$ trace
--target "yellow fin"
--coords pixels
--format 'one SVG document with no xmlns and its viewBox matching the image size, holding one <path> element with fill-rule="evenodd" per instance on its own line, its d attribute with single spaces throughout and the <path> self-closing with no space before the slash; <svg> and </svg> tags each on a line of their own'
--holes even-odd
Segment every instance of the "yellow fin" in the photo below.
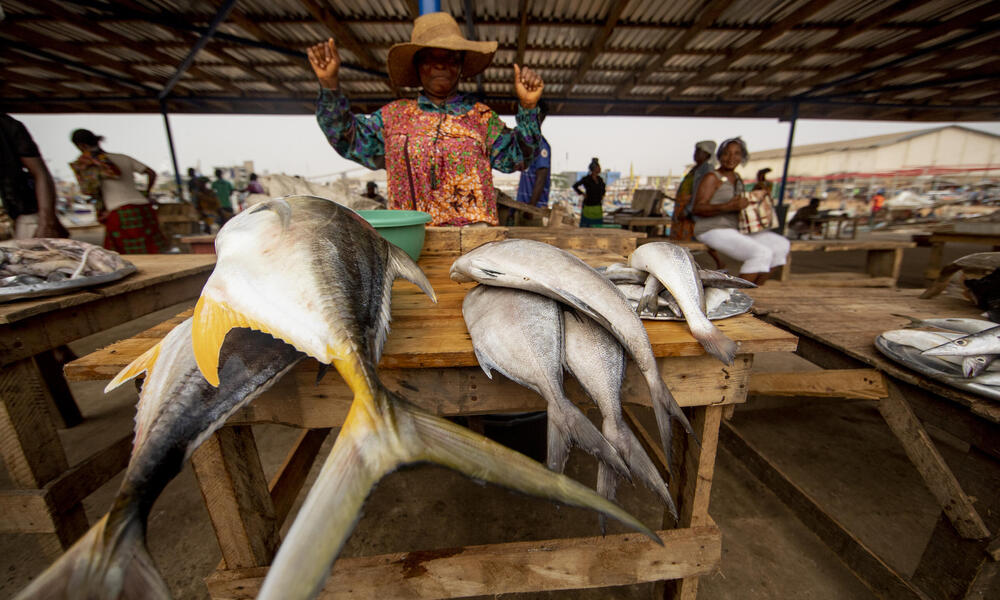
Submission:
<svg viewBox="0 0 1000 600">
<path fill-rule="evenodd" d="M 192 328 L 192 342 L 193 352 L 201 374 L 212 386 L 219 387 L 218 367 L 220 351 L 227 334 L 232 328 L 243 327 L 253 329 L 279 337 L 259 322 L 246 316 L 223 303 L 203 295 L 199 299 L 194 310 Z"/>
<path fill-rule="evenodd" d="M 104 393 L 107 393 L 144 372 L 150 371 L 158 358 L 162 343 L 162 340 L 146 351 L 134 360 L 117 374 L 108 384 L 104 389 Z"/>
</svg>

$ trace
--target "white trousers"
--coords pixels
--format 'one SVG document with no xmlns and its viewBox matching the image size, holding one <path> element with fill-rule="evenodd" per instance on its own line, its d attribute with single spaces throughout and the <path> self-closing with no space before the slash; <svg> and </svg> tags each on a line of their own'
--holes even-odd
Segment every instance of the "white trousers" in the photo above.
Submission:
<svg viewBox="0 0 1000 600">
<path fill-rule="evenodd" d="M 720 252 L 743 262 L 740 270 L 740 274 L 759 273 L 769 272 L 774 267 L 785 265 L 790 248 L 790 243 L 788 239 L 771 231 L 764 231 L 751 234 L 742 234 L 738 230 L 729 228 L 712 229 L 697 236 L 697 240 Z"/>
</svg>

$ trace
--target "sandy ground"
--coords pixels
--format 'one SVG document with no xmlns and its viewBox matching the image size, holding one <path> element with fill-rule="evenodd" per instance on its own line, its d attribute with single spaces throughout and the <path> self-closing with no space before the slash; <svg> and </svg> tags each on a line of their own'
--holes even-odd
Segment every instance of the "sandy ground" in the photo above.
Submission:
<svg viewBox="0 0 1000 600">
<path fill-rule="evenodd" d="M 793 475 L 804 489 L 829 505 L 834 516 L 858 531 L 860 539 L 883 554 L 885 562 L 904 573 L 912 572 L 938 515 L 936 504 L 871 403 L 859 402 L 752 410 L 753 406 L 738 411 L 735 418 L 742 431 Z M 343 555 L 352 556 L 460 545 L 598 534 L 595 515 L 514 494 L 493 486 L 482 486 L 439 467 L 417 467 L 389 475 L 369 498 L 363 516 Z M 723 559 L 719 571 L 700 580 L 699 599 L 731 599 L 811 598 L 815 600 L 875 597 L 832 552 L 730 454 L 719 451 L 711 500 L 711 513 L 723 532 Z M 192 472 L 189 466 L 169 485 L 154 507 L 149 522 L 149 548 L 177 598 L 208 598 L 202 581 L 218 564 L 220 553 Z M 101 382 L 73 383 L 72 389 L 86 419 L 83 424 L 60 433 L 72 464 L 132 429 L 135 394 L 128 386 L 104 397 Z M 10 597 L 50 562 L 30 535 L 0 534 L 0 596 Z M 151 326 L 191 305 L 185 303 L 73 343 L 73 349 L 82 355 Z M 276 471 L 299 431 L 277 425 L 254 427 L 268 477 Z M 863 253 L 839 253 L 795 256 L 795 272 L 864 268 Z M 645 523 L 656 524 L 662 512 L 650 492 L 623 484 L 618 500 Z M 650 598 L 650 584 L 601 590 L 516 595 L 520 598 Z M 812 365 L 790 354 L 766 354 L 757 356 L 756 370 L 814 369 Z M 107 510 L 121 480 L 118 476 L 87 499 L 84 505 L 92 522 Z M 905 252 L 903 286 L 918 286 L 929 249 L 919 248 Z M 593 484 L 596 470 L 592 459 L 575 451 L 566 472 L 581 481 Z M 946 259 L 980 249 L 955 246 Z M 960 451 L 945 446 L 942 451 L 948 460 L 960 458 Z M 523 431 L 522 445 L 538 441 Z M 4 473 L 0 485 L 9 486 Z"/>
</svg>

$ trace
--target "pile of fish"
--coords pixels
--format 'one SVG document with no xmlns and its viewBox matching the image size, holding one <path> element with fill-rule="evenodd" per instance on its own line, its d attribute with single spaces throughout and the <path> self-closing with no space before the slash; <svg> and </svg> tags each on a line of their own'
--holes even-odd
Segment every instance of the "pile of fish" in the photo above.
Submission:
<svg viewBox="0 0 1000 600">
<path fill-rule="evenodd" d="M 895 315 L 909 319 L 910 323 L 907 328 L 885 332 L 876 338 L 875 345 L 886 356 L 929 377 L 956 387 L 991 398 L 1000 400 L 1000 344 L 1000 324 L 990 321 L 965 318 L 945 318 L 917 319 L 903 315 Z"/>
<path fill-rule="evenodd" d="M 237 215 L 220 230 L 216 240 L 218 262 L 198 301 L 194 316 L 129 365 L 109 385 L 109 389 L 146 372 L 136 417 L 135 440 L 126 475 L 110 512 L 17 598 L 166 598 L 170 595 L 145 546 L 145 523 L 154 501 L 192 452 L 237 410 L 266 389 L 306 355 L 335 367 L 355 395 L 332 449 L 269 570 L 258 598 L 310 599 L 319 593 L 332 565 L 359 518 L 364 500 L 379 479 L 404 464 L 433 461 L 477 479 L 496 483 L 532 495 L 595 510 L 620 521 L 659 542 L 657 535 L 622 509 L 584 486 L 488 439 L 421 410 L 381 385 L 376 369 L 388 331 L 392 283 L 399 277 L 413 282 L 433 300 L 435 295 L 421 269 L 402 251 L 385 241 L 366 221 L 352 211 L 325 199 L 299 196 L 267 201 Z"/>
<path fill-rule="evenodd" d="M 453 281 L 480 283 L 464 297 L 463 313 L 479 363 L 488 376 L 494 370 L 540 394 L 548 403 L 548 468 L 562 472 L 571 443 L 598 457 L 598 492 L 610 499 L 614 498 L 617 476 L 637 478 L 659 495 L 670 510 L 676 514 L 666 484 L 622 418 L 620 392 L 624 375 L 626 351 L 635 361 L 648 386 L 663 448 L 669 460 L 671 448 L 671 420 L 677 418 L 689 433 L 694 433 L 659 373 L 646 331 L 635 309 L 637 304 L 656 314 L 660 302 L 672 302 L 707 351 L 730 365 L 738 347 L 705 317 L 704 281 L 734 286 L 753 287 L 749 282 L 721 273 L 700 271 L 687 249 L 665 242 L 643 245 L 630 256 L 630 265 L 615 264 L 599 272 L 568 252 L 535 240 L 511 239 L 482 245 L 457 259 L 449 270 Z M 563 393 L 564 369 L 574 375 L 601 410 L 603 437 Z M 621 285 L 639 288 L 631 302 Z M 660 295 L 664 288 L 670 299 Z"/>
<path fill-rule="evenodd" d="M 135 271 L 135 266 L 123 259 L 118 253 L 90 244 L 74 240 L 54 238 L 33 238 L 0 242 L 0 301 L 55 293 L 117 279 Z"/>
</svg>

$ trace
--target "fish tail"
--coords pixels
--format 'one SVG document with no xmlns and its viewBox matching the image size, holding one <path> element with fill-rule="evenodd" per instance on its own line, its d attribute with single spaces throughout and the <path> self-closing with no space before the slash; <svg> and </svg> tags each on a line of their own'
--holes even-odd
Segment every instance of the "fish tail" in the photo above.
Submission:
<svg viewBox="0 0 1000 600">
<path fill-rule="evenodd" d="M 717 327 L 706 319 L 706 323 L 701 326 L 692 326 L 689 320 L 689 326 L 693 334 L 706 351 L 706 352 L 715 357 L 727 365 L 732 365 L 737 351 L 739 347 L 738 343 L 729 338 Z"/>
<path fill-rule="evenodd" d="M 601 461 L 598 465 L 596 490 L 599 495 L 611 502 L 615 501 L 617 485 L 617 476 L 611 468 Z M 606 523 L 606 518 L 604 514 L 598 514 L 598 522 L 601 535 L 606 535 L 607 528 Z"/>
<path fill-rule="evenodd" d="M 159 573 L 145 545 L 144 526 L 134 512 L 130 517 L 118 521 L 110 514 L 103 517 L 66 552 L 16 596 L 14 600 L 47 600 L 89 598 L 112 598 L 124 600 L 137 600 L 141 599 L 164 600 L 172 598 L 169 589 Z"/>
<path fill-rule="evenodd" d="M 393 244 L 389 243 L 389 251 L 390 269 L 396 276 L 401 277 L 411 282 L 423 291 L 432 301 L 436 303 L 436 295 L 430 283 L 422 269 L 416 264 L 408 254 Z"/>
<path fill-rule="evenodd" d="M 548 421 L 548 468 L 556 472 L 563 472 L 571 442 L 595 457 L 601 462 L 609 466 L 622 476 L 630 479 L 629 470 L 619 453 L 584 414 L 572 402 L 549 402 Z"/>
<path fill-rule="evenodd" d="M 648 274 L 644 287 L 643 294 L 639 302 L 638 313 L 648 312 L 654 315 L 658 315 L 659 305 L 659 294 L 664 288 L 661 282 L 652 274 Z"/>
<path fill-rule="evenodd" d="M 622 420 L 612 426 L 616 430 L 613 436 L 632 473 L 650 489 L 659 496 L 676 520 L 678 516 L 675 504 L 667 486 L 656 467 L 634 434 Z M 597 483 L 599 484 L 598 491 L 600 491 L 600 475 Z"/>
<path fill-rule="evenodd" d="M 649 383 L 651 401 L 660 435 L 662 445 L 668 465 L 672 463 L 672 419 L 677 418 L 688 434 L 692 436 L 700 446 L 700 441 L 692 426 L 658 373 L 653 373 L 655 380 Z"/>
<path fill-rule="evenodd" d="M 357 521 L 363 503 L 372 488 L 384 475 L 407 463 L 430 462 L 448 467 L 475 479 L 498 484 L 528 494 L 599 511 L 620 521 L 662 544 L 655 533 L 618 506 L 602 498 L 585 486 L 563 475 L 552 472 L 529 458 L 445 419 L 427 413 L 382 388 L 374 392 L 373 403 L 355 402 L 330 454 L 278 553 L 260 591 L 259 600 L 314 598 L 320 590 L 335 560 Z"/>
</svg>

